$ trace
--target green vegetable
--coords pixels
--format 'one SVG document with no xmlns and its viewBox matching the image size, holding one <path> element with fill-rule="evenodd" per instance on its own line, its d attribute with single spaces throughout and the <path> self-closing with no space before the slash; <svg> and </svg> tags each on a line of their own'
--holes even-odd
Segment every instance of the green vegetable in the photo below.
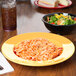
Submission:
<svg viewBox="0 0 76 76">
<path fill-rule="evenodd" d="M 58 16 L 57 18 L 54 14 L 54 16 L 50 16 L 49 19 L 48 23 L 51 23 L 49 24 L 54 23 L 55 23 L 56 26 L 57 24 L 57 20 L 59 22 L 58 25 L 71 25 L 76 23 L 76 21 L 71 18 L 75 18 L 69 15 L 67 17 L 63 15 L 60 15 L 60 17 Z"/>
<path fill-rule="evenodd" d="M 68 19 L 69 20 L 65 20 L 64 25 L 70 25 L 75 24 L 75 21 L 73 19 L 72 21 Z"/>
<path fill-rule="evenodd" d="M 51 20 L 47 23 L 53 23 L 53 21 Z"/>
<path fill-rule="evenodd" d="M 57 21 L 57 18 L 54 16 L 52 16 L 51 19 L 53 22 Z"/>
</svg>

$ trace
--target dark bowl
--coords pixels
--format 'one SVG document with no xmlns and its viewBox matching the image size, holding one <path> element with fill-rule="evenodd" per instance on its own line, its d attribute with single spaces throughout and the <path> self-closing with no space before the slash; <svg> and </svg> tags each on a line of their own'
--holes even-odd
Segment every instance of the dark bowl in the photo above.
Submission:
<svg viewBox="0 0 76 76">
<path fill-rule="evenodd" d="M 70 34 L 72 31 L 73 30 L 76 28 L 76 24 L 68 25 L 63 25 L 65 26 L 61 25 L 57 25 L 51 24 L 46 21 L 48 15 L 49 16 L 53 16 L 55 14 L 64 14 L 62 13 L 51 13 L 53 14 L 48 14 L 43 17 L 42 20 L 44 23 L 47 29 L 51 31 L 53 33 L 64 35 L 64 34 L 67 35 L 65 34 Z M 76 17 L 76 15 L 75 15 L 68 13 L 68 15 Z"/>
</svg>

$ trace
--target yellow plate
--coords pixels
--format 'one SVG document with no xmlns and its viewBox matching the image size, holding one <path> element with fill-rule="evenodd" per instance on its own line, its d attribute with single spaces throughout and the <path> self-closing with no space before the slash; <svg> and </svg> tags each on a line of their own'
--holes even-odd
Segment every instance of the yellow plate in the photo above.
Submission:
<svg viewBox="0 0 76 76">
<path fill-rule="evenodd" d="M 11 61 L 17 63 L 18 64 L 30 66 L 45 66 L 57 64 L 62 62 L 68 59 L 74 54 L 75 48 L 74 44 L 68 39 L 62 36 L 50 33 L 38 32 L 35 32 L 31 33 L 26 33 L 15 36 L 9 39 L 3 44 L 1 50 L 2 48 L 2 52 L 5 57 Z M 21 58 L 20 58 L 14 54 L 13 49 L 14 46 L 18 43 L 24 40 L 34 39 L 35 38 L 44 38 L 48 39 L 52 42 L 58 46 L 62 46 L 63 48 L 63 53 L 59 56 L 51 60 L 45 61 L 35 61 L 25 60 Z"/>
</svg>

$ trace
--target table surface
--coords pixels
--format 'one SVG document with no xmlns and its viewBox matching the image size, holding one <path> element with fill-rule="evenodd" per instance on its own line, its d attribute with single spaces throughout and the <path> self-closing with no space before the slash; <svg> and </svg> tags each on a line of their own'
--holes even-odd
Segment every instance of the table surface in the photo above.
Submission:
<svg viewBox="0 0 76 76">
<path fill-rule="evenodd" d="M 72 0 L 73 4 L 72 6 L 67 8 L 61 9 L 46 9 L 35 6 L 37 7 L 34 6 L 36 5 L 32 5 L 34 4 L 30 2 L 34 0 L 29 1 L 29 0 L 25 2 L 18 2 L 17 5 L 17 30 L 11 31 L 12 32 L 7 32 L 3 31 L 2 27 L 1 18 L 1 13 L 0 16 L 0 41 L 1 45 L 0 43 L 0 49 L 1 47 L 4 42 L 5 41 L 13 36 L 24 33 L 31 32 L 49 32 L 51 31 L 47 30 L 43 23 L 41 19 L 45 14 L 56 12 L 65 12 L 69 13 L 76 14 L 76 0 Z M 15 70 L 14 72 L 5 74 L 1 76 L 76 76 L 76 51 L 73 56 L 71 58 L 64 62 L 56 65 L 44 67 L 30 67 L 17 64 L 12 62 L 8 60 L 11 65 L 12 65 Z M 62 35 L 64 36 L 71 40 L 75 45 L 76 47 L 76 30 L 72 30 L 74 31 L 69 35 Z"/>
</svg>

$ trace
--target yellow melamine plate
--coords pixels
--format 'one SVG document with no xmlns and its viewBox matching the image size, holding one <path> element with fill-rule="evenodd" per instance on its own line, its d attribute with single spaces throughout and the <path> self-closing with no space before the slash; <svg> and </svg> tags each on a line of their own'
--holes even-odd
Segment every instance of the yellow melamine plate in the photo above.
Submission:
<svg viewBox="0 0 76 76">
<path fill-rule="evenodd" d="M 31 33 L 26 33 L 15 36 L 7 40 L 2 46 L 2 52 L 5 57 L 11 61 L 17 63 L 18 64 L 30 66 L 45 66 L 57 64 L 62 62 L 68 59 L 74 54 L 75 48 L 74 44 L 68 39 L 62 36 L 50 33 L 38 32 L 35 32 Z M 14 54 L 13 49 L 14 46 L 20 42 L 24 40 L 35 39 L 36 38 L 44 38 L 48 39 L 53 43 L 58 46 L 62 46 L 63 48 L 63 53 L 59 56 L 51 60 L 45 61 L 33 61 L 27 60 L 20 58 Z"/>
</svg>

